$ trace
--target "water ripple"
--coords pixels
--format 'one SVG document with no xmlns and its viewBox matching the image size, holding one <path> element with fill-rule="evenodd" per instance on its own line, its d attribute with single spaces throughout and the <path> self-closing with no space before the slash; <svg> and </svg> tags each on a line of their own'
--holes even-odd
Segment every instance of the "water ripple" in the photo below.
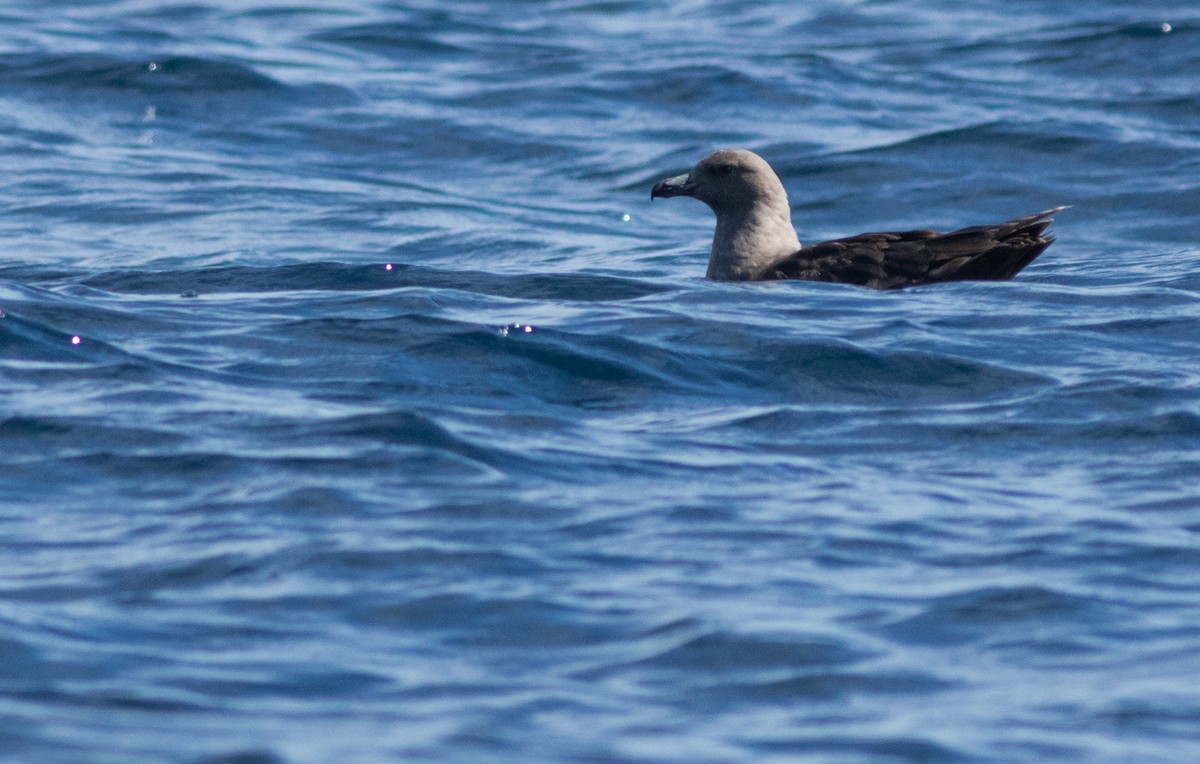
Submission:
<svg viewBox="0 0 1200 764">
<path fill-rule="evenodd" d="M 1200 450 L 1200 294 L 1194 4 L 943 3 L 513 2 L 200 3 L 9 4 L 1 13 L 0 110 L 0 473 L 0 751 L 22 761 L 906 761 L 1179 761 L 1196 759 L 1195 722 Z M 882 230 L 979 224 L 1066 203 L 1055 246 L 1011 283 L 962 283 L 883 294 L 827 283 L 718 284 L 703 280 L 712 213 L 690 201 L 648 204 L 649 186 L 728 143 L 760 150 L 781 173 L 804 241 Z"/>
</svg>

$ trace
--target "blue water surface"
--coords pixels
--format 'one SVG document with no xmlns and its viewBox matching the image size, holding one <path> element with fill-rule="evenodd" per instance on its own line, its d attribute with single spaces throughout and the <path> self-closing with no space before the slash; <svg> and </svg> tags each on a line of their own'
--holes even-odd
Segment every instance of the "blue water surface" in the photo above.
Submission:
<svg viewBox="0 0 1200 764">
<path fill-rule="evenodd" d="M 11 762 L 1047 762 L 1192 762 L 1200 755 L 1200 6 L 1188 2 L 827 0 L 805 3 L 686 0 L 413 1 L 200 0 L 10 1 L 0 8 L 0 761 Z M 703 280 L 712 213 L 689 199 L 649 204 L 650 185 L 726 144 L 760 151 L 782 174 L 804 242 L 872 230 L 984 224 L 1062 204 L 1055 244 L 1013 282 L 952 284 L 888 293 L 815 283 L 726 284 Z"/>
</svg>

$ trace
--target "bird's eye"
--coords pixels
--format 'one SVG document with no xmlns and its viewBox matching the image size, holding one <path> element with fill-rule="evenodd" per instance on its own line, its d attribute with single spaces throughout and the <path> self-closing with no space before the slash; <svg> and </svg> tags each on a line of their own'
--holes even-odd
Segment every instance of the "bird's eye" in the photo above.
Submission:
<svg viewBox="0 0 1200 764">
<path fill-rule="evenodd" d="M 732 164 L 721 164 L 717 169 L 718 174 L 725 176 L 730 174 L 733 172 L 734 168 Z"/>
</svg>

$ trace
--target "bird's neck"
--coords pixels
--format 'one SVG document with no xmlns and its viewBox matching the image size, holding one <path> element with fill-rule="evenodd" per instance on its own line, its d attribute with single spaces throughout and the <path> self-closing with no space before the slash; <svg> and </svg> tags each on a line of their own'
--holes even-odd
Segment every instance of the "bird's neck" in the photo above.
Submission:
<svg viewBox="0 0 1200 764">
<path fill-rule="evenodd" d="M 760 278 L 771 265 L 800 248 L 800 244 L 791 220 L 790 209 L 785 196 L 771 204 L 757 204 L 745 210 L 718 210 L 716 226 L 707 274 L 708 278 L 718 280 L 751 280 Z"/>
</svg>

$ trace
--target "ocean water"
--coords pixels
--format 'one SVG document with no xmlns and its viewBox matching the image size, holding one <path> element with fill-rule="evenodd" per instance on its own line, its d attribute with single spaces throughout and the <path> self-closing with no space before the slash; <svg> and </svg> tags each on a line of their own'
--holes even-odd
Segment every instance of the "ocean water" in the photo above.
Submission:
<svg viewBox="0 0 1200 764">
<path fill-rule="evenodd" d="M 537 2 L 223 0 L 36 3 L 10 0 L 0 11 L 0 761 L 15 762 L 1184 762 L 1200 760 L 1200 15 L 1195 2 L 826 0 L 815 2 L 552 0 Z M 987 223 L 1061 204 L 1055 244 L 1013 282 L 940 285 L 888 294 L 815 283 L 723 284 L 703 280 L 712 213 L 690 199 L 649 203 L 650 185 L 726 144 L 756 149 L 781 171 L 804 242 L 872 230 Z"/>
</svg>

